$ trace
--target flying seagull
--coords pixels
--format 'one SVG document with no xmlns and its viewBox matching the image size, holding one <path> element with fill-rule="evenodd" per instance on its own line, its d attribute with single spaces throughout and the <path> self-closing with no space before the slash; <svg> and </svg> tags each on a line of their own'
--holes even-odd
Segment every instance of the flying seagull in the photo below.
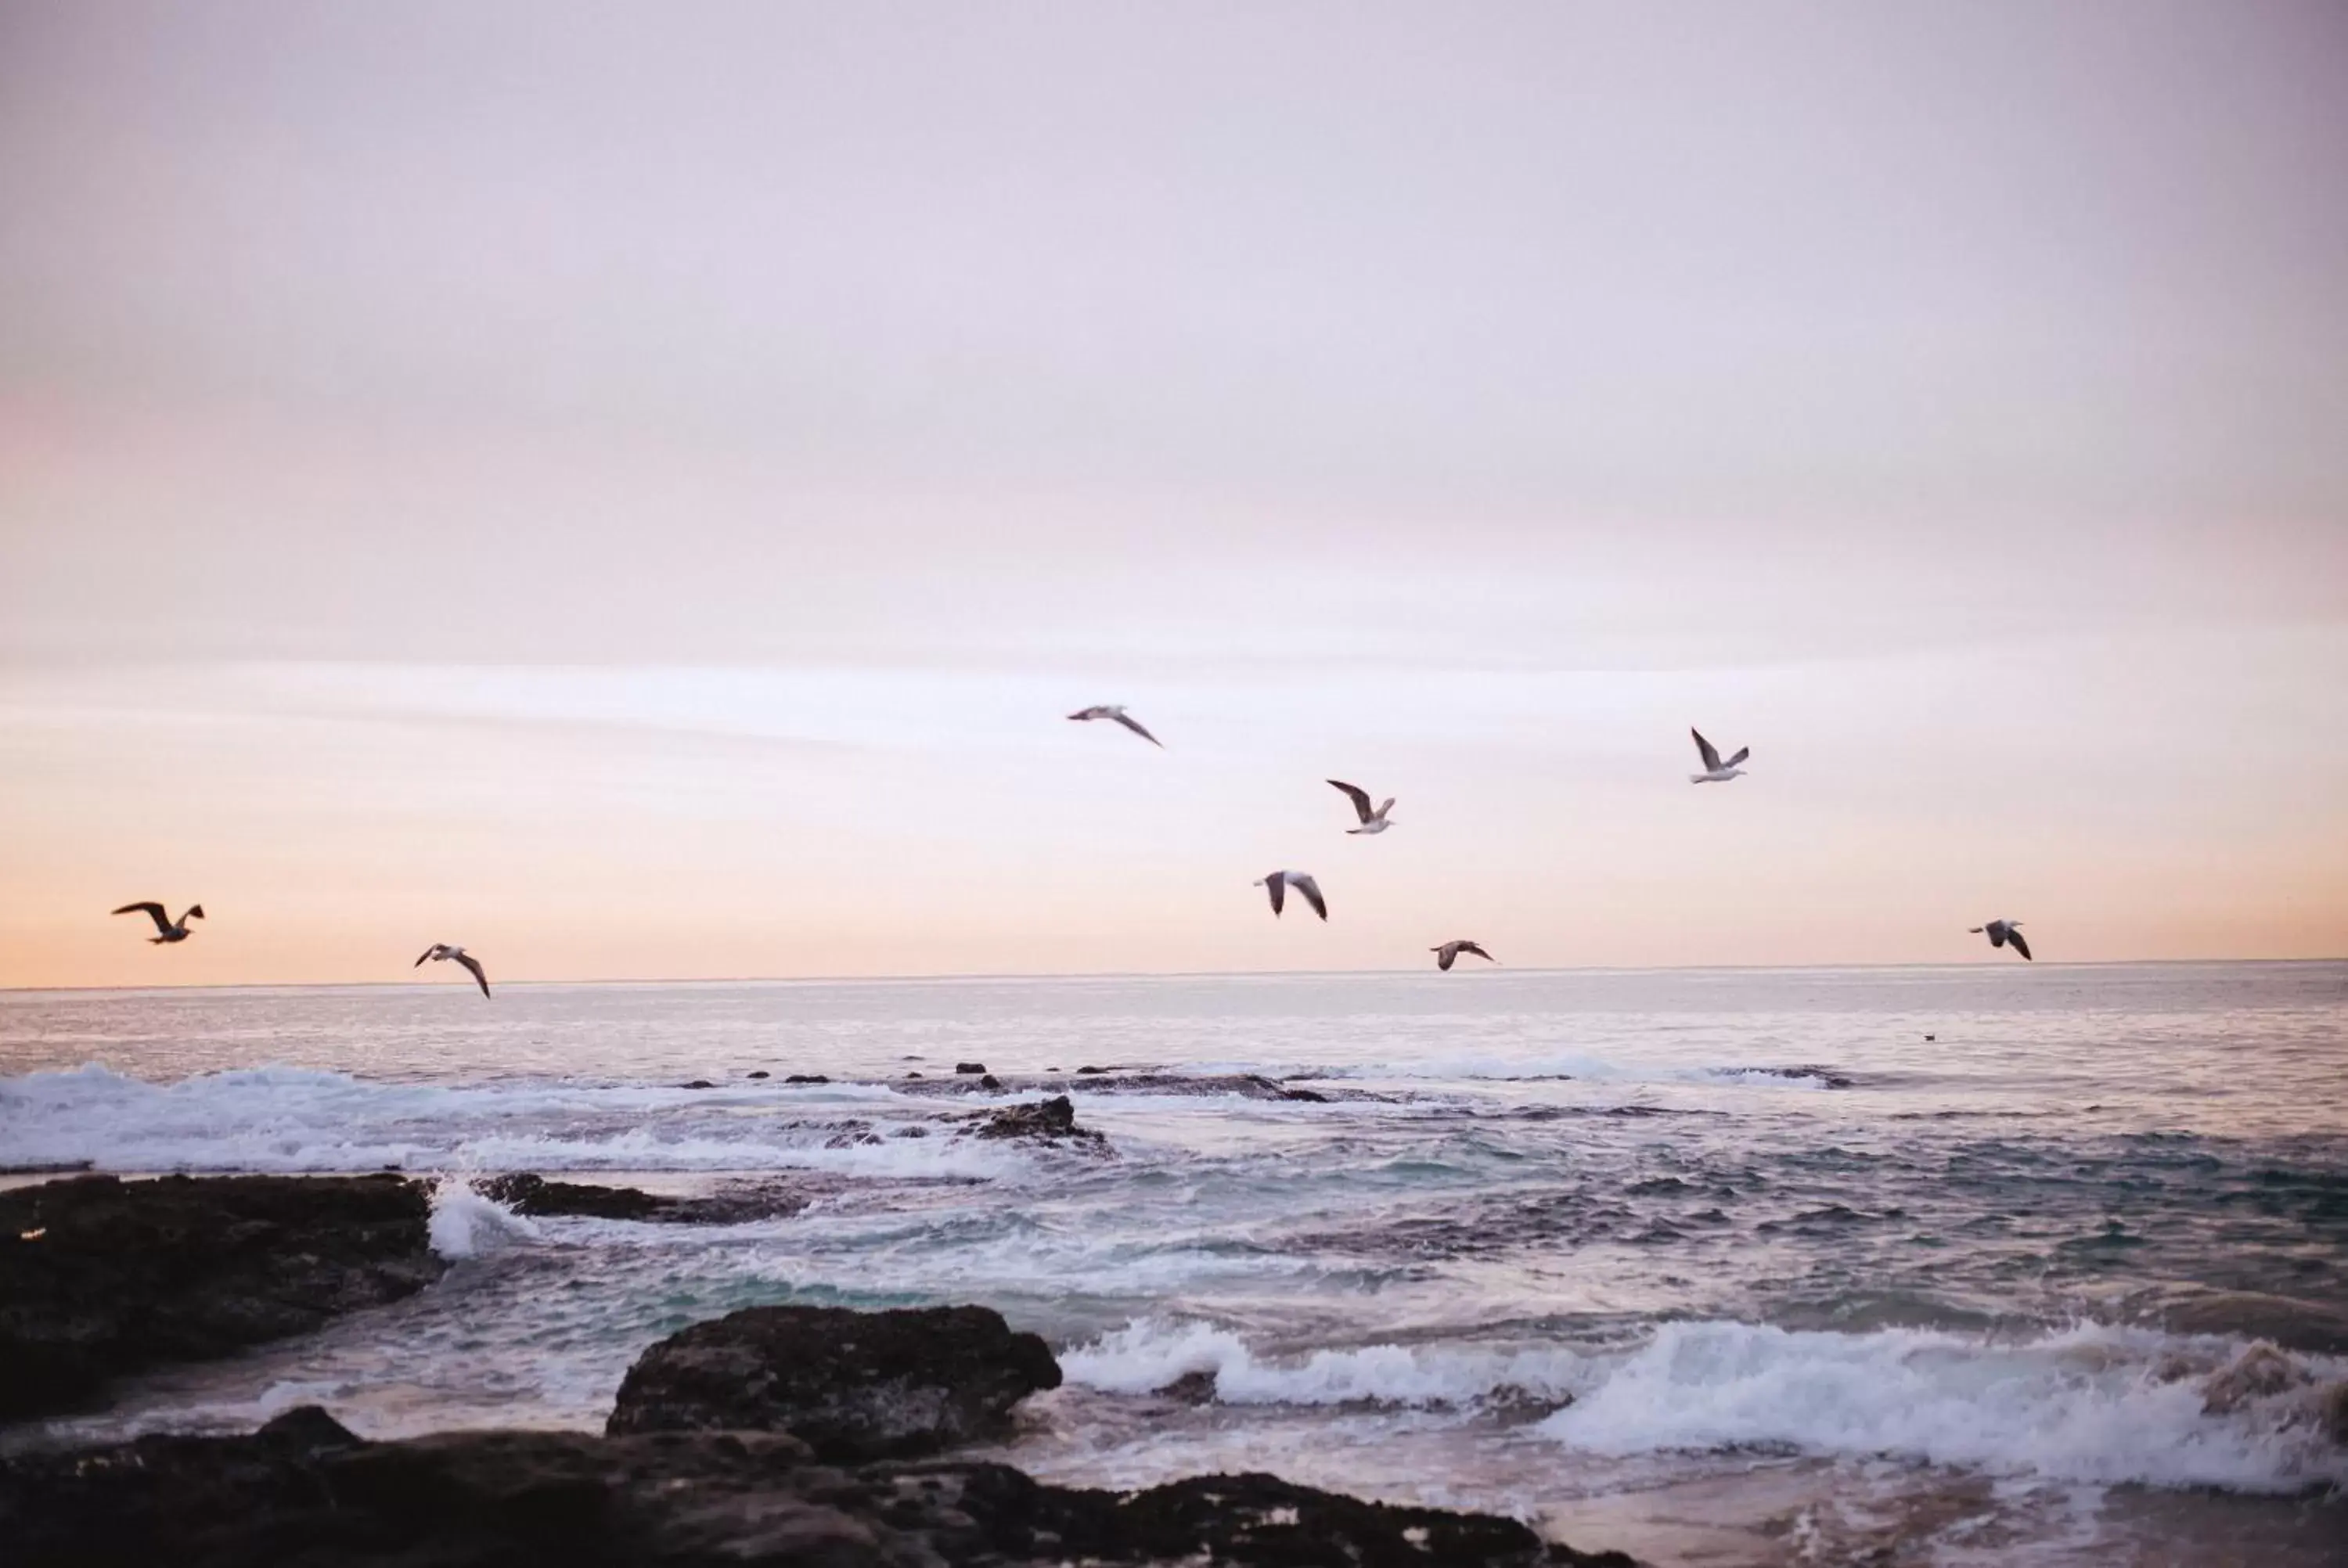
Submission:
<svg viewBox="0 0 2348 1568">
<path fill-rule="evenodd" d="M 1345 831 L 1350 835 L 1376 835 L 1384 832 L 1391 825 L 1386 815 L 1395 802 L 1394 797 L 1389 797 L 1373 810 L 1368 794 L 1356 785 L 1330 778 L 1328 783 L 1349 797 L 1353 804 L 1361 825 Z"/>
<path fill-rule="evenodd" d="M 419 967 L 427 960 L 453 960 L 470 972 L 485 998 L 490 997 L 490 989 L 481 965 L 461 947 L 436 943 L 427 949 L 412 967 Z"/>
<path fill-rule="evenodd" d="M 160 933 L 149 940 L 151 944 L 165 944 L 184 941 L 191 933 L 186 922 L 205 917 L 201 905 L 191 906 L 176 923 L 170 920 L 162 905 L 152 900 L 126 905 L 112 911 L 113 915 L 142 912 L 150 916 Z"/>
<path fill-rule="evenodd" d="M 1437 954 L 1437 968 L 1445 972 L 1451 969 L 1457 956 L 1462 953 L 1468 953 L 1493 962 L 1498 961 L 1476 942 L 1468 940 L 1453 940 L 1429 949 Z"/>
<path fill-rule="evenodd" d="M 1750 746 L 1742 748 L 1724 763 L 1715 747 L 1693 727 L 1691 731 L 1705 772 L 1690 776 L 1690 783 L 1725 782 L 1741 775 L 1743 771 L 1740 766 L 1750 755 Z"/>
<path fill-rule="evenodd" d="M 1155 745 L 1162 747 L 1162 743 L 1141 723 L 1129 716 L 1122 704 L 1104 704 L 1086 707 L 1068 715 L 1068 720 L 1084 722 L 1107 719 L 1116 722 Z"/>
<path fill-rule="evenodd" d="M 1969 928 L 1970 934 L 1986 934 L 1993 948 L 2010 945 L 2025 960 L 2032 960 L 2032 954 L 2019 929 L 2020 922 L 2003 919 L 1992 919 L 1984 927 Z"/>
<path fill-rule="evenodd" d="M 1267 889 L 1272 912 L 1278 917 L 1283 910 L 1285 889 L 1292 886 L 1324 922 L 1328 918 L 1325 901 L 1315 879 L 1309 874 L 1288 870 L 1278 870 L 1252 884 Z"/>
</svg>

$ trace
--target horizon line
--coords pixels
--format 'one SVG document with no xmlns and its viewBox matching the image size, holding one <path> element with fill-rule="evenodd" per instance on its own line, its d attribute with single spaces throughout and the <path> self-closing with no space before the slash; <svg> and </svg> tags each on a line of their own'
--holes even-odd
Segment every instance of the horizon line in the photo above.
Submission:
<svg viewBox="0 0 2348 1568">
<path fill-rule="evenodd" d="M 602 987 L 1066 982 L 1090 980 L 1148 980 L 1332 979 L 1438 972 L 1423 966 L 1371 968 L 1230 970 L 1015 972 L 942 972 L 853 975 L 679 977 L 618 977 L 499 980 L 498 988 Z M 1692 964 L 1630 966 L 1496 966 L 1478 972 L 1488 976 L 1732 973 L 1787 973 L 1917 969 L 1989 970 L 2013 966 L 1980 959 L 1787 964 Z M 438 988 L 436 981 L 387 978 L 384 979 L 300 981 L 194 981 L 177 984 L 0 987 L 0 996 L 279 989 Z M 2224 965 L 2318 965 L 2348 963 L 2348 955 L 2312 957 L 2258 957 L 2049 960 L 2026 967 L 2071 969 Z"/>
</svg>

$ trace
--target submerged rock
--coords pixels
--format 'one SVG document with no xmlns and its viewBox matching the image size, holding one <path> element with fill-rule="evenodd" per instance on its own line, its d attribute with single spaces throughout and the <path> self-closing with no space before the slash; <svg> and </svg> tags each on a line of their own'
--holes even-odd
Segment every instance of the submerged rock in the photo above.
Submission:
<svg viewBox="0 0 2348 1568">
<path fill-rule="evenodd" d="M 127 1183 L 111 1176 L 86 1176 L 0 1194 L 0 1420 L 92 1405 L 112 1377 L 160 1364 L 215 1358 L 271 1339 L 314 1330 L 342 1313 L 400 1299 L 436 1279 L 445 1266 L 428 1247 L 428 1200 L 422 1187 L 399 1176 L 170 1178 Z"/>
<path fill-rule="evenodd" d="M 474 1184 L 477 1191 L 517 1213 L 532 1216 L 569 1215 L 655 1223 L 691 1224 L 740 1224 L 797 1214 L 807 1207 L 810 1200 L 807 1194 L 771 1184 L 746 1185 L 705 1196 L 689 1197 L 649 1194 L 635 1188 L 550 1181 L 530 1172 L 491 1177 Z"/>
<path fill-rule="evenodd" d="M 1038 1102 L 1010 1106 L 985 1113 L 972 1128 L 973 1135 L 987 1139 L 1025 1138 L 1054 1143 L 1067 1140 L 1106 1152 L 1107 1142 L 1103 1133 L 1076 1124 L 1072 1102 L 1066 1094 Z"/>
<path fill-rule="evenodd" d="M 1060 1369 L 1040 1337 L 1011 1331 L 999 1314 L 977 1306 L 863 1313 L 834 1307 L 763 1306 L 693 1326 L 648 1348 L 627 1373 L 607 1426 L 609 1435 L 726 1430 L 790 1432 L 826 1460 L 850 1461 L 922 1454 L 1001 1433 L 1013 1406 L 1030 1393 L 1059 1386 Z"/>
<path fill-rule="evenodd" d="M 572 1432 L 466 1431 L 389 1443 L 363 1442 L 314 1408 L 291 1412 L 250 1437 L 148 1438 L 115 1448 L 0 1459 L 0 1504 L 11 1568 L 70 1568 L 170 1562 L 177 1568 L 500 1568 L 528 1564 L 726 1564 L 835 1568 L 1012 1568 L 1083 1563 L 1115 1568 L 1183 1563 L 1258 1568 L 1635 1568 L 1622 1554 L 1589 1555 L 1548 1543 L 1515 1520 L 1365 1502 L 1258 1474 L 1199 1477 L 1128 1494 L 1051 1487 L 1003 1464 L 884 1462 L 846 1471 L 817 1462 L 799 1440 L 772 1432 L 669 1433 L 610 1439 Z"/>
</svg>

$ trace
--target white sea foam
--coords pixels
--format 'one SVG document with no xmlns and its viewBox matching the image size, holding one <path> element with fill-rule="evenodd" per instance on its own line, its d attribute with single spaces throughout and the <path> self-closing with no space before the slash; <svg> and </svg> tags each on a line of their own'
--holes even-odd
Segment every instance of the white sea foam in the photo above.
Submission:
<svg viewBox="0 0 2348 1568">
<path fill-rule="evenodd" d="M 516 1242 L 534 1242 L 540 1239 L 539 1228 L 530 1220 L 473 1190 L 466 1182 L 445 1177 L 435 1184 L 430 1199 L 429 1241 L 434 1251 L 448 1260 L 470 1258 Z"/>
<path fill-rule="evenodd" d="M 2240 1349 L 2240 1343 L 2091 1326 L 2013 1341 L 1903 1329 L 1856 1334 L 1798 1332 L 1735 1322 L 1671 1323 L 1630 1351 L 1533 1346 L 1369 1345 L 1285 1356 L 1261 1355 L 1238 1334 L 1206 1322 L 1141 1319 L 1061 1356 L 1068 1381 L 1119 1394 L 1153 1391 L 1189 1373 L 1210 1373 L 1225 1404 L 1320 1406 L 1360 1400 L 1414 1407 L 1468 1407 L 1507 1392 L 1572 1401 L 1537 1430 L 1569 1447 L 1613 1456 L 1756 1447 L 1836 1457 L 1896 1456 L 2048 1481 L 2276 1491 L 2348 1482 L 2348 1455 L 2321 1432 L 2307 1389 L 2348 1375 L 2348 1359 L 2298 1358 L 2309 1382 L 2222 1412 L 2207 1409 L 2206 1372 Z"/>
<path fill-rule="evenodd" d="M 1563 1398 L 1584 1368 L 1580 1357 L 1562 1348 L 1488 1348 L 1460 1346 L 1374 1346 L 1318 1349 L 1300 1358 L 1259 1358 L 1238 1335 L 1206 1323 L 1148 1319 L 1128 1325 L 1059 1358 L 1067 1380 L 1113 1392 L 1137 1393 L 1159 1389 L 1189 1373 L 1212 1372 L 1218 1399 L 1231 1404 L 1329 1405 L 1361 1400 L 1411 1406 L 1456 1406 L 1478 1400 L 1511 1386 L 1539 1397 Z"/>
<path fill-rule="evenodd" d="M 840 1118 L 865 1106 L 814 1105 L 762 1086 L 696 1091 L 658 1085 L 529 1081 L 445 1085 L 380 1083 L 337 1072 L 279 1067 L 228 1071 L 159 1084 L 88 1066 L 0 1081 L 0 1146 L 26 1163 L 89 1161 L 102 1170 L 287 1173 L 372 1170 L 710 1171 L 824 1170 L 857 1176 L 997 1178 L 1023 1170 L 1027 1153 L 1009 1143 L 975 1143 L 932 1127 L 925 1138 L 892 1138 L 906 1118 L 867 1117 L 880 1141 L 861 1143 Z M 865 1097 L 877 1108 L 895 1098 L 876 1091 Z"/>
<path fill-rule="evenodd" d="M 1612 1361 L 1577 1403 L 1548 1419 L 1540 1430 L 1568 1446 L 1612 1455 L 1757 1445 L 1840 1456 L 1893 1455 L 2063 1481 L 2269 1491 L 2348 1481 L 2348 1456 L 2318 1432 L 2302 1395 L 2248 1401 L 2229 1413 L 2207 1411 L 2200 1378 L 2174 1376 L 2178 1359 L 2204 1364 L 2225 1354 L 2223 1341 L 2186 1341 L 2152 1332 L 2088 1326 L 2012 1342 L 1904 1328 L 1854 1334 L 1795 1331 L 1734 1322 L 1666 1323 L 1640 1348 Z M 2348 1374 L 2348 1361 L 2305 1358 L 2310 1374 L 2333 1379 Z"/>
</svg>

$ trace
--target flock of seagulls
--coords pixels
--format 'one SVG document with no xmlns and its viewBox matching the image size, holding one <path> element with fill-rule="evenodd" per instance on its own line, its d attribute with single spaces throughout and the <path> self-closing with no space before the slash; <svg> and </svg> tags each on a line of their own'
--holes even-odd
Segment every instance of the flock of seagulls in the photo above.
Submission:
<svg viewBox="0 0 2348 1568">
<path fill-rule="evenodd" d="M 1258 879 L 1253 885 L 1264 888 L 1274 917 L 1282 915 L 1287 892 L 1292 888 L 1324 923 L 1328 918 L 1328 902 L 1312 874 L 1284 867 Z M 1344 831 L 1353 835 L 1379 835 L 1394 825 L 1389 815 L 1396 800 L 1390 796 L 1374 807 L 1368 791 L 1345 781 L 1330 779 L 1325 782 L 1348 797 L 1359 824 Z M 1690 729 L 1704 771 L 1690 775 L 1691 784 L 1725 783 L 1744 775 L 1743 764 L 1751 757 L 1751 747 L 1741 747 L 1725 760 L 1700 731 Z M 191 936 L 190 920 L 205 918 L 201 905 L 191 906 L 174 922 L 160 902 L 144 901 L 123 905 L 113 915 L 142 913 L 150 917 L 159 933 L 148 940 L 158 945 L 182 942 Z M 1121 704 L 1097 704 L 1066 715 L 1069 722 L 1113 722 L 1161 750 L 1164 744 Z M 451 961 L 469 971 L 486 999 L 492 996 L 483 965 L 460 946 L 434 942 L 411 966 L 418 968 L 428 961 Z M 2018 921 L 1997 917 L 1968 931 L 1987 937 L 1993 948 L 2012 948 L 2024 961 L 2033 959 Z M 1461 953 L 1497 962 L 1476 940 L 1454 939 L 1431 948 L 1439 971 L 1449 972 Z"/>
</svg>

